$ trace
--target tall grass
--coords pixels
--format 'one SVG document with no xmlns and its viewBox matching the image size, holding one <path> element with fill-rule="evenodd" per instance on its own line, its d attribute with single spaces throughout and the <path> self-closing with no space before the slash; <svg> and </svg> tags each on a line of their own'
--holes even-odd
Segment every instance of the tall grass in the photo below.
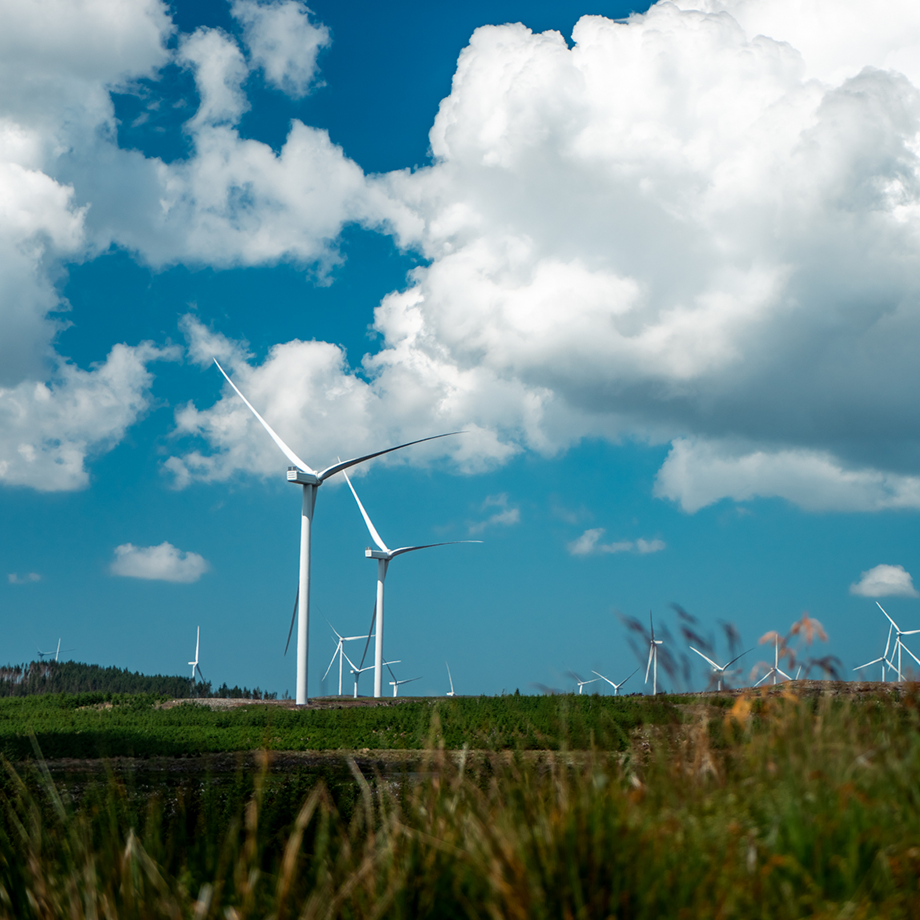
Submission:
<svg viewBox="0 0 920 920">
<path fill-rule="evenodd" d="M 8 768 L 6 812 L 0 837 L 0 915 L 21 918 L 327 918 L 399 918 L 790 917 L 920 917 L 920 713 L 915 693 L 899 701 L 840 702 L 766 693 L 740 698 L 730 710 L 700 704 L 685 723 L 640 727 L 625 752 L 453 753 L 433 745 L 402 775 L 365 776 L 351 760 L 348 787 L 317 782 L 285 816 L 271 803 L 272 775 L 267 754 L 252 791 L 236 806 L 227 796 L 202 803 L 180 795 L 140 799 L 115 777 L 72 802 L 47 771 L 34 776 Z"/>
</svg>

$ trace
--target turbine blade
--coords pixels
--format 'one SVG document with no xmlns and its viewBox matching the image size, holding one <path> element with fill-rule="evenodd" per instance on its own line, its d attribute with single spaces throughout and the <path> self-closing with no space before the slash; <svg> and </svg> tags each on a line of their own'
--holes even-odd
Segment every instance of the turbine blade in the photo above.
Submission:
<svg viewBox="0 0 920 920">
<path fill-rule="evenodd" d="M 394 557 L 409 552 L 422 549 L 448 545 L 454 545 L 464 543 L 481 543 L 484 541 L 474 540 L 463 540 L 459 541 L 450 541 L 438 543 L 414 546 L 401 547 L 392 551 L 387 550 Z"/>
<path fill-rule="evenodd" d="M 862 665 L 856 667 L 852 670 L 859 670 L 870 666 L 880 662 L 887 659 L 883 656 L 879 658 Z"/>
<path fill-rule="evenodd" d="M 345 461 L 340 461 L 318 473 L 318 479 L 322 482 L 333 475 L 359 463 L 409 446 L 445 437 L 465 433 L 462 431 L 454 431 L 411 441 Z"/>
<path fill-rule="evenodd" d="M 306 473 L 316 475 L 315 471 L 295 454 L 277 434 L 246 398 L 229 377 L 215 358 L 214 363 L 234 390 L 265 429 L 290 462 Z"/>
<path fill-rule="evenodd" d="M 776 667 L 776 672 L 784 677 L 788 680 L 789 680 L 793 679 L 787 674 L 780 669 Z"/>
<path fill-rule="evenodd" d="M 893 619 L 887 613 L 881 606 L 880 603 L 876 602 L 878 607 L 889 620 L 899 635 L 901 634 L 899 628 Z"/>
<path fill-rule="evenodd" d="M 291 639 L 298 608 L 299 598 L 299 583 L 295 596 L 295 601 L 288 635 L 284 653 L 285 657 L 288 650 Z"/>
<path fill-rule="evenodd" d="M 720 666 L 715 662 L 697 649 L 691 646 L 689 646 L 691 650 L 697 653 L 701 657 L 711 664 L 713 668 L 718 671 L 722 671 L 723 669 L 729 665 L 724 666 Z"/>
<path fill-rule="evenodd" d="M 363 670 L 363 667 L 371 637 L 374 631 L 376 615 L 376 598 L 375 600 L 372 616 L 371 625 L 367 636 L 367 640 L 364 651 L 362 655 L 360 666 Z"/>
<path fill-rule="evenodd" d="M 763 677 L 754 684 L 753 687 L 756 687 L 765 680 L 773 673 L 772 669 L 764 673 Z"/>
<path fill-rule="evenodd" d="M 739 655 L 734 658 L 726 664 L 725 669 L 726 669 L 741 658 L 743 657 L 751 651 L 753 651 L 753 647 L 743 652 Z"/>
<path fill-rule="evenodd" d="M 196 665 L 196 668 L 197 672 L 201 678 L 202 682 L 206 681 L 205 680 L 203 673 L 200 668 L 200 666 Z"/>
<path fill-rule="evenodd" d="M 899 635 L 912 635 L 920 633 L 920 629 L 915 629 L 917 630 L 902 631 Z"/>
<path fill-rule="evenodd" d="M 617 688 L 622 686 L 633 676 L 641 669 L 638 666 L 634 671 L 617 686 Z"/>
<path fill-rule="evenodd" d="M 445 663 L 448 671 L 451 690 L 453 693 L 454 689 L 450 670 L 449 665 L 446 661 Z"/>
<path fill-rule="evenodd" d="M 890 624 L 888 638 L 886 644 L 886 648 L 884 653 L 882 657 L 887 658 L 889 650 L 890 643 L 893 627 L 894 626 Z"/>
<path fill-rule="evenodd" d="M 343 472 L 345 479 L 354 497 L 372 538 L 380 550 L 384 552 L 390 552 L 389 548 L 385 544 L 374 526 L 368 514 L 358 496 L 347 474 Z"/>
<path fill-rule="evenodd" d="M 649 656 L 645 678 L 645 683 L 647 684 L 649 672 L 651 667 L 652 659 L 655 646 L 653 643 L 650 647 Z"/>
<path fill-rule="evenodd" d="M 617 685 L 613 683 L 613 681 L 596 671 L 592 669 L 592 673 L 594 673 L 600 678 L 604 680 L 616 688 Z"/>
<path fill-rule="evenodd" d="M 390 662 L 386 661 L 384 663 L 392 677 L 395 682 L 397 680 L 394 673 L 390 667 Z M 397 662 L 392 662 L 395 663 Z"/>
<path fill-rule="evenodd" d="M 336 656 L 339 654 L 339 646 L 337 645 L 336 649 L 333 655 L 329 665 L 321 680 L 324 680 L 328 674 L 335 661 Z"/>
<path fill-rule="evenodd" d="M 914 660 L 920 666 L 920 659 L 909 650 L 902 642 L 901 646 Z"/>
</svg>

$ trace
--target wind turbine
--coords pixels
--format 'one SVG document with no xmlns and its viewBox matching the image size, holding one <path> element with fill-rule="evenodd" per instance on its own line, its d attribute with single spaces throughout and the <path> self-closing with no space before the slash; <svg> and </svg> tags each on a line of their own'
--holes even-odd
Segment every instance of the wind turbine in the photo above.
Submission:
<svg viewBox="0 0 920 920">
<path fill-rule="evenodd" d="M 770 667 L 767 671 L 753 686 L 755 687 L 759 686 L 762 682 L 772 675 L 773 679 L 773 686 L 777 683 L 776 679 L 778 674 L 784 677 L 788 680 L 791 680 L 790 676 L 778 668 L 778 645 L 779 637 L 775 636 L 775 657 L 774 666 Z"/>
<path fill-rule="evenodd" d="M 451 673 L 449 667 L 449 663 L 445 662 L 447 669 L 449 677 L 450 686 L 451 690 L 446 693 L 446 696 L 451 697 L 456 696 L 455 691 L 453 686 Z"/>
<path fill-rule="evenodd" d="M 62 651 L 61 646 L 61 641 L 60 637 L 55 652 L 42 652 L 39 648 L 38 653 L 42 661 L 47 657 L 49 658 L 53 656 L 53 661 L 58 662 L 60 652 Z M 63 649 L 64 652 L 73 651 L 72 647 L 67 649 Z"/>
<path fill-rule="evenodd" d="M 576 682 L 578 686 L 578 692 L 580 696 L 583 692 L 583 687 L 588 684 L 596 682 L 601 678 L 595 678 L 586 680 L 576 679 Z"/>
<path fill-rule="evenodd" d="M 358 680 L 361 673 L 368 670 L 373 670 L 375 666 L 371 665 L 360 667 L 355 667 L 352 662 L 348 659 L 350 664 L 352 664 L 351 672 L 354 677 L 354 698 L 357 699 L 358 695 Z M 384 662 L 385 665 L 388 665 L 402 662 L 398 659 L 390 662 Z"/>
<path fill-rule="evenodd" d="M 854 671 L 869 667 L 874 664 L 881 663 L 881 678 L 882 682 L 886 682 L 886 674 L 885 667 L 888 663 L 893 671 L 895 667 L 888 662 L 888 656 L 892 633 L 895 627 L 890 624 L 885 650 L 882 656 L 872 661 L 868 662 L 853 669 Z"/>
<path fill-rule="evenodd" d="M 196 640 L 196 649 L 194 661 L 187 662 L 192 668 L 191 681 L 193 686 L 195 681 L 196 670 L 203 683 L 204 677 L 199 665 L 200 628 L 198 625 Z"/>
<path fill-rule="evenodd" d="M 619 687 L 623 686 L 640 668 L 636 668 L 630 675 L 618 684 L 596 671 L 592 669 L 592 673 L 595 673 L 601 679 L 602 679 L 614 687 L 614 695 L 617 696 Z"/>
<path fill-rule="evenodd" d="M 393 698 L 397 697 L 398 693 L 398 689 L 400 685 L 415 681 L 422 678 L 418 677 L 409 679 L 397 680 L 394 673 L 387 663 L 387 668 L 394 679 L 388 683 L 393 687 Z"/>
<path fill-rule="evenodd" d="M 649 656 L 645 679 L 645 683 L 647 684 L 649 674 L 649 670 L 654 663 L 653 676 L 653 695 L 657 695 L 657 670 L 658 646 L 663 645 L 663 640 L 656 640 L 655 637 L 652 615 L 650 611 L 650 626 L 651 632 L 649 652 Z"/>
<path fill-rule="evenodd" d="M 367 639 L 364 635 L 358 636 L 344 637 L 340 634 L 329 624 L 332 630 L 338 638 L 337 647 L 323 676 L 322 681 L 327 676 L 338 655 L 339 661 L 339 676 L 338 695 L 342 696 L 343 663 L 344 651 L 343 647 L 345 642 L 350 641 Z M 349 660 L 349 664 L 353 667 L 353 663 Z"/>
<path fill-rule="evenodd" d="M 898 656 L 897 666 L 898 680 L 903 682 L 903 674 L 901 666 L 901 650 L 906 651 L 920 666 L 920 660 L 904 644 L 901 639 L 902 636 L 920 633 L 920 629 L 906 631 L 902 631 L 891 617 L 887 613 L 877 601 L 879 608 L 890 622 L 896 633 L 896 648 Z"/>
<path fill-rule="evenodd" d="M 403 554 L 426 548 L 463 543 L 482 543 L 477 540 L 454 541 L 414 546 L 406 546 L 391 550 L 384 543 L 360 500 L 348 475 L 342 472 L 358 506 L 372 539 L 377 546 L 377 551 L 368 547 L 365 551 L 366 558 L 377 559 L 378 569 L 375 613 L 376 621 L 374 691 L 375 698 L 382 696 L 383 639 L 384 629 L 384 585 L 388 566 L 391 560 Z"/>
<path fill-rule="evenodd" d="M 337 473 L 362 462 L 412 445 L 458 433 L 452 432 L 415 440 L 337 463 L 320 471 L 314 470 L 298 457 L 277 434 L 240 391 L 215 359 L 215 365 L 233 389 L 246 405 L 282 452 L 293 465 L 287 468 L 287 481 L 303 486 L 300 567 L 296 613 L 298 618 L 296 700 L 297 706 L 306 704 L 308 697 L 307 684 L 311 545 L 312 522 L 317 490 L 324 481 Z"/>
<path fill-rule="evenodd" d="M 689 646 L 691 650 L 699 655 L 711 665 L 713 673 L 718 675 L 718 683 L 717 690 L 720 691 L 723 689 L 723 678 L 726 671 L 732 664 L 750 652 L 752 649 L 747 650 L 734 658 L 725 665 L 721 666 L 693 646 Z M 711 687 L 711 683 L 708 685 Z"/>
</svg>

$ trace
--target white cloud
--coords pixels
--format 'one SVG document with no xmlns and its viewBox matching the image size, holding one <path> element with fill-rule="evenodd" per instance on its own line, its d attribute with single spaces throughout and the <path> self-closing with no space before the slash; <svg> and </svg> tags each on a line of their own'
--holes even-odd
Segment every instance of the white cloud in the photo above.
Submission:
<svg viewBox="0 0 920 920">
<path fill-rule="evenodd" d="M 241 86 L 248 76 L 248 69 L 238 45 L 222 31 L 210 28 L 200 28 L 190 35 L 183 37 L 179 49 L 179 61 L 193 69 L 200 100 L 198 111 L 188 124 L 190 131 L 204 126 L 224 124 L 235 125 L 250 106 Z"/>
<path fill-rule="evenodd" d="M 21 585 L 34 583 L 41 580 L 41 575 L 37 573 L 33 572 L 20 575 L 17 573 L 8 573 L 8 583 L 15 585 Z"/>
<path fill-rule="evenodd" d="M 520 522 L 520 512 L 518 507 L 509 505 L 507 492 L 486 497 L 480 510 L 486 512 L 493 507 L 499 509 L 483 520 L 471 523 L 469 527 L 469 534 L 478 534 L 493 526 L 511 526 Z"/>
<path fill-rule="evenodd" d="M 608 543 L 601 543 L 600 539 L 605 533 L 605 528 L 592 528 L 585 530 L 580 537 L 568 544 L 568 550 L 571 555 L 579 556 L 605 554 L 615 554 L 625 552 L 635 552 L 641 554 L 649 554 L 661 551 L 666 548 L 666 543 L 658 538 L 647 540 L 640 538 L 635 541 L 616 541 Z"/>
<path fill-rule="evenodd" d="M 862 572 L 860 581 L 850 585 L 850 594 L 868 597 L 878 597 L 893 596 L 916 597 L 920 596 L 914 587 L 911 576 L 902 566 L 881 564 L 871 569 Z"/>
<path fill-rule="evenodd" d="M 316 75 L 318 52 L 331 44 L 329 31 L 324 25 L 311 23 L 309 19 L 310 10 L 302 3 L 295 0 L 275 0 L 268 2 L 256 0 L 234 0 L 231 6 L 233 16 L 244 25 L 244 38 L 250 50 L 253 63 L 264 71 L 267 82 L 296 99 L 307 94 Z"/>
<path fill-rule="evenodd" d="M 157 546 L 141 547 L 128 543 L 116 547 L 114 551 L 115 558 L 110 567 L 110 571 L 115 575 L 150 580 L 158 580 L 182 583 L 196 582 L 209 568 L 208 562 L 199 554 L 192 552 L 183 552 L 167 541 Z"/>
<path fill-rule="evenodd" d="M 903 508 L 920 509 L 920 477 L 891 474 L 872 469 L 846 469 L 829 453 L 797 449 L 773 451 L 749 450 L 729 444 L 676 439 L 656 479 L 655 495 L 677 501 L 685 511 L 692 513 L 723 498 L 745 501 L 757 498 L 780 497 L 811 511 L 843 510 L 864 512 Z"/>
<path fill-rule="evenodd" d="M 920 7 L 898 2 L 870 19 L 856 3 L 723 2 L 713 14 L 662 3 L 624 24 L 589 15 L 576 24 L 573 49 L 556 33 L 533 34 L 522 25 L 480 28 L 460 56 L 450 95 L 442 103 L 430 135 L 434 165 L 375 179 L 414 212 L 418 223 L 396 222 L 403 241 L 418 246 L 430 262 L 413 273 L 410 289 L 385 299 L 375 318 L 386 347 L 368 365 L 406 374 L 423 390 L 472 372 L 471 407 L 499 396 L 504 417 L 490 420 L 500 438 L 552 453 L 588 435 L 716 445 L 743 440 L 753 454 L 806 457 L 819 488 L 786 489 L 789 498 L 808 507 L 873 509 L 913 503 L 913 472 L 920 461 L 920 367 L 914 358 L 920 325 L 920 94 L 903 74 L 876 68 L 908 61 L 920 30 Z M 743 487 L 758 495 L 781 489 L 766 464 Z M 688 467 L 703 454 L 685 454 Z"/>
<path fill-rule="evenodd" d="M 29 487 L 41 491 L 63 491 L 83 488 L 90 482 L 85 460 L 93 454 L 107 450 L 120 441 L 126 430 L 150 407 L 149 389 L 153 378 L 146 366 L 153 361 L 175 359 L 177 349 L 158 349 L 147 342 L 136 347 L 115 345 L 105 361 L 87 372 L 61 360 L 50 383 L 27 379 L 14 387 L 0 390 L 0 484 Z"/>
</svg>

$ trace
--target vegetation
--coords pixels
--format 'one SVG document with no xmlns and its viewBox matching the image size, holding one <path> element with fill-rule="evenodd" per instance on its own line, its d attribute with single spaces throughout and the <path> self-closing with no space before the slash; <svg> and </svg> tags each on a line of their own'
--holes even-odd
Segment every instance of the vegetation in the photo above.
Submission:
<svg viewBox="0 0 920 920">
<path fill-rule="evenodd" d="M 0 668 L 0 697 L 18 697 L 55 693 L 78 694 L 97 692 L 113 694 L 156 694 L 179 698 L 193 695 L 206 697 L 258 699 L 277 699 L 277 694 L 237 687 L 229 688 L 226 683 L 215 691 L 209 682 L 192 683 L 187 677 L 156 675 L 150 676 L 115 667 L 104 667 L 69 661 L 35 661 L 24 664 Z"/>
<path fill-rule="evenodd" d="M 298 774 L 288 774 L 287 786 L 265 760 L 259 775 L 151 793 L 117 773 L 103 785 L 83 785 L 77 794 L 56 786 L 47 768 L 8 770 L 0 835 L 0 916 L 22 918 L 109 917 L 122 919 L 164 917 L 493 918 L 844 917 L 912 917 L 920 914 L 920 791 L 920 711 L 917 694 L 868 701 L 810 700 L 768 693 L 745 695 L 723 709 L 696 702 L 680 719 L 639 720 L 623 752 L 448 754 L 437 742 L 453 709 L 441 703 L 429 710 L 429 746 L 408 774 L 364 775 L 344 757 L 342 774 L 298 785 Z M 406 704 L 383 711 L 392 717 L 414 709 Z M 493 704 L 515 705 L 514 697 Z"/>
<path fill-rule="evenodd" d="M 518 696 L 389 701 L 381 705 L 304 710 L 254 703 L 225 711 L 190 702 L 165 709 L 162 696 L 90 693 L 0 700 L 0 753 L 14 761 L 32 756 L 32 735 L 46 758 L 90 758 L 104 756 L 154 757 L 255 750 L 422 750 L 430 737 L 433 713 L 438 717 L 437 741 L 449 748 L 556 750 L 566 747 L 588 750 L 592 745 L 611 750 L 625 750 L 631 732 L 643 724 L 661 724 L 682 719 L 679 706 L 663 698 L 580 696 Z"/>
</svg>

